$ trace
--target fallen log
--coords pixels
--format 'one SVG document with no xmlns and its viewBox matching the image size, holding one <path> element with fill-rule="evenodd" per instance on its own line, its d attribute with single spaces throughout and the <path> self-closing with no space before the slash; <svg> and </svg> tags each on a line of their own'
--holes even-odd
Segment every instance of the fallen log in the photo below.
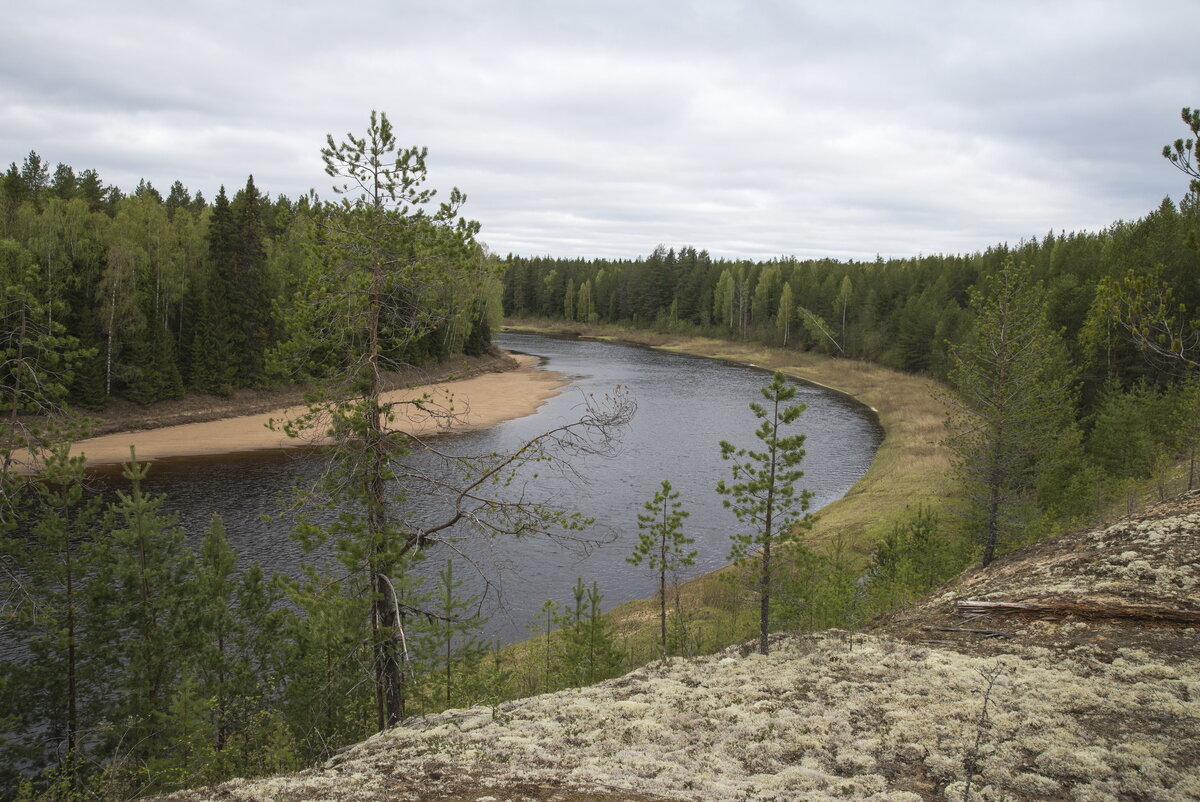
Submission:
<svg viewBox="0 0 1200 802">
<path fill-rule="evenodd" d="M 1079 602 L 1023 602 L 964 600 L 956 603 L 958 611 L 965 614 L 980 613 L 1013 614 L 1041 614 L 1057 616 L 1073 615 L 1078 617 L 1094 619 L 1123 619 L 1193 624 L 1200 624 L 1200 611 L 1155 605 L 1133 604 L 1114 604 Z"/>
<path fill-rule="evenodd" d="M 948 627 L 928 626 L 923 628 L 927 631 L 944 632 L 955 632 L 981 635 L 987 638 L 1011 638 L 1014 636 L 1012 632 L 1003 630 L 994 630 L 963 627 Z"/>
</svg>

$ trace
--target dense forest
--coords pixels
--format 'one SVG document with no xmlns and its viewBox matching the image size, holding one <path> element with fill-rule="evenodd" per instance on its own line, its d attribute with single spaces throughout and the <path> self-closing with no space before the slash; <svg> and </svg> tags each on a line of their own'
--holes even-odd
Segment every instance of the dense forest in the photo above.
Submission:
<svg viewBox="0 0 1200 802">
<path fill-rule="evenodd" d="M 1179 205 L 1169 199 L 1138 221 L 1118 222 L 1100 232 L 1051 233 L 1013 245 L 1001 244 L 971 255 L 935 255 L 865 262 L 779 258 L 758 262 L 712 258 L 706 250 L 659 247 L 646 257 L 632 260 L 600 260 L 506 257 L 503 304 L 507 315 L 622 324 L 760 341 L 768 344 L 875 362 L 907 372 L 925 372 L 944 380 L 949 370 L 948 343 L 960 341 L 970 328 L 969 299 L 971 290 L 1010 260 L 1026 264 L 1031 281 L 1043 283 L 1052 326 L 1062 331 L 1080 373 L 1089 410 L 1111 381 L 1127 387 L 1141 380 L 1157 387 L 1171 380 L 1172 373 L 1146 359 L 1135 343 L 1115 331 L 1107 309 L 1096 302 L 1099 283 L 1163 265 L 1163 280 L 1175 289 L 1175 298 L 1190 310 L 1200 309 L 1200 253 L 1187 242 L 1200 227 L 1200 203 L 1190 194 Z"/>
<path fill-rule="evenodd" d="M 56 400 L 87 410 L 101 410 L 114 394 L 144 405 L 191 390 L 224 395 L 235 389 L 306 378 L 274 364 L 271 354 L 295 335 L 289 312 L 318 267 L 314 257 L 328 211 L 315 195 L 271 200 L 251 178 L 229 198 L 223 186 L 211 202 L 176 181 L 165 196 L 146 181 L 129 193 L 103 183 L 94 169 L 78 171 L 60 162 L 54 170 L 34 151 L 19 165 L 13 162 L 0 180 L 0 271 L 8 294 L 0 315 L 1 347 L 37 354 L 35 371 L 61 387 Z M 474 286 L 446 285 L 454 315 L 391 358 L 397 363 L 426 363 L 456 352 L 481 352 L 499 318 L 498 286 L 494 282 L 476 296 Z M 0 372 L 1 408 L 12 409 L 17 380 L 7 362 Z"/>
<path fill-rule="evenodd" d="M 1197 331 L 1196 309 L 1200 309 L 1200 198 L 1194 189 L 1177 204 L 1168 198 L 1139 220 L 1118 222 L 1099 232 L 1055 233 L 966 255 L 935 255 L 865 262 L 779 258 L 759 262 L 717 259 L 692 247 L 660 248 L 634 261 L 506 257 L 503 302 L 508 316 L 620 325 L 741 340 L 876 363 L 907 372 L 926 374 L 964 391 L 954 372 L 965 348 L 996 333 L 981 330 L 981 309 L 1003 277 L 1017 270 L 1028 295 L 1023 302 L 1042 311 L 1045 330 L 1063 351 L 1057 371 L 1069 378 L 1069 453 L 1057 462 L 1044 458 L 1039 490 L 1045 528 L 1090 512 L 1101 499 L 1112 500 L 1182 456 L 1188 456 L 1195 475 Z"/>
<path fill-rule="evenodd" d="M 130 194 L 104 185 L 94 170 L 50 169 L 34 151 L 0 178 L 0 458 L 0 585 L 5 639 L 23 645 L 0 659 L 0 797 L 33 799 L 133 798 L 164 789 L 296 768 L 414 714 L 597 680 L 621 670 L 623 657 L 600 615 L 601 589 L 579 580 L 573 600 L 543 606 L 534 661 L 517 672 L 474 637 L 478 623 L 451 561 L 426 582 L 412 570 L 446 531 L 467 519 L 490 537 L 579 529 L 579 515 L 503 496 L 515 466 L 554 460 L 554 447 L 604 450 L 633 409 L 588 410 L 577 433 L 567 427 L 517 450 L 458 463 L 470 480 L 453 487 L 439 474 L 427 486 L 454 499 L 448 519 L 431 523 L 410 520 L 395 482 L 414 443 L 380 425 L 395 410 L 380 399 L 380 371 L 485 348 L 501 316 L 617 324 L 743 340 L 880 364 L 945 381 L 961 505 L 953 512 L 917 506 L 866 558 L 796 547 L 785 554 L 789 582 L 761 605 L 763 650 L 769 607 L 787 627 L 847 626 L 927 591 L 967 563 L 1081 520 L 1169 475 L 1196 484 L 1200 282 L 1200 182 L 1191 139 L 1165 154 L 1195 180 L 1185 198 L 1099 232 L 1058 233 L 969 255 L 849 262 L 779 258 L 762 262 L 716 259 L 689 246 L 626 261 L 492 256 L 476 240 L 477 225 L 460 218 L 457 190 L 437 210 L 424 182 L 424 150 L 397 151 L 386 116 L 372 114 L 367 136 L 330 144 L 321 154 L 348 194 L 340 202 L 266 197 L 251 178 L 230 199 L 223 188 L 211 203 L 175 182 L 166 197 L 144 181 Z M 72 408 L 101 409 L 113 395 L 146 404 L 191 390 L 217 394 L 284 381 L 310 383 L 325 390 L 310 409 L 335 438 L 326 475 L 301 501 L 339 510 L 334 523 L 319 527 L 301 518 L 293 536 L 306 549 L 328 544 L 336 558 L 306 563 L 301 578 L 274 577 L 237 561 L 218 516 L 204 532 L 186 532 L 142 484 L 147 469 L 130 460 L 121 492 L 99 496 L 70 450 Z M 646 552 L 688 560 L 668 482 L 637 519 Z M 667 628 L 664 572 L 659 643 L 662 655 L 694 650 L 679 614 Z M 10 471 L 13 452 L 36 449 L 45 466 L 37 480 Z M 726 488 L 753 518 L 755 483 Z M 799 465 L 801 439 L 782 443 Z M 1183 117 L 1200 140 L 1200 113 Z M 712 648 L 747 634 L 733 627 Z M 53 417 L 62 430 L 36 425 Z"/>
</svg>

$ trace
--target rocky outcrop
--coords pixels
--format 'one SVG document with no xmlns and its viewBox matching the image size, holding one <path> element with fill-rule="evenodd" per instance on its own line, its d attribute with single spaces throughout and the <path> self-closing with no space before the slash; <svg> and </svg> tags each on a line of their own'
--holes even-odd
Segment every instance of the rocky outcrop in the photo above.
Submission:
<svg viewBox="0 0 1200 802">
<path fill-rule="evenodd" d="M 1200 496 L 1194 494 L 1105 528 L 1037 543 L 960 577 L 923 602 L 875 624 L 866 632 L 774 636 L 770 657 L 735 649 L 704 658 L 651 665 L 609 682 L 486 708 L 452 711 L 379 734 L 319 768 L 287 776 L 230 783 L 173 795 L 174 800 L 500 800 L 504 799 L 905 800 L 1164 800 L 1200 799 L 1200 644 L 1188 616 L 1138 616 L 1136 609 L 1200 613 Z M 972 600 L 1018 605 L 1011 610 L 964 605 Z"/>
</svg>

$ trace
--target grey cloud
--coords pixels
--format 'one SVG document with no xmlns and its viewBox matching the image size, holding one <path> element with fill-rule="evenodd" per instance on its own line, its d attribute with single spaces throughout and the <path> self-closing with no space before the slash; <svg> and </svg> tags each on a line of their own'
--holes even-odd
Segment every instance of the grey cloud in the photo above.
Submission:
<svg viewBox="0 0 1200 802">
<path fill-rule="evenodd" d="M 1181 134 L 1177 108 L 1200 103 L 1194 84 L 1200 61 L 1185 26 L 1168 23 L 1191 8 L 1179 0 L 1154 7 L 1132 2 L 1041 4 L 706 2 L 567 4 L 545 0 L 499 5 L 481 0 L 406 6 L 381 1 L 332 6 L 306 2 L 222 3 L 191 9 L 139 2 L 30 4 L 14 12 L 0 39 L 0 159 L 19 162 L 31 147 L 48 159 L 90 168 L 129 189 L 143 175 L 161 187 L 177 179 L 211 197 L 219 183 L 238 187 L 250 172 L 267 191 L 297 196 L 312 187 L 328 195 L 318 153 L 326 135 L 362 130 L 370 108 L 388 110 L 402 143 L 429 145 L 432 186 L 462 187 L 493 251 L 592 256 L 644 255 L 657 244 L 691 245 L 725 256 L 873 256 L 972 250 L 1061 228 L 1097 227 L 1148 212 L 1164 194 L 1181 195 L 1185 184 L 1156 156 L 1161 145 Z"/>
</svg>

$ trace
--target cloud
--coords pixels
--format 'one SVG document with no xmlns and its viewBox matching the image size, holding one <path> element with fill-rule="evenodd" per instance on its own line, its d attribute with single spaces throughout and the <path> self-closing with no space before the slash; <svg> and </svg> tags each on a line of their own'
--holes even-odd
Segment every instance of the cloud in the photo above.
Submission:
<svg viewBox="0 0 1200 802">
<path fill-rule="evenodd" d="M 1135 2 L 981 5 L 931 3 L 706 2 L 566 4 L 541 0 L 501 5 L 469 0 L 453 4 L 225 2 L 193 8 L 144 3 L 38 3 L 11 12 L 0 38 L 0 158 L 19 162 L 30 149 L 130 189 L 143 176 L 163 189 L 176 179 L 211 198 L 218 185 L 240 186 L 251 172 L 266 191 L 297 196 L 310 188 L 329 195 L 318 153 L 326 135 L 363 130 L 370 108 L 387 110 L 402 143 L 428 145 L 431 185 L 462 187 L 493 251 L 570 256 L 635 256 L 660 244 L 697 246 L 722 256 L 760 258 L 781 255 L 854 257 L 969 251 L 1058 229 L 1096 228 L 1148 212 L 1165 194 L 1181 195 L 1185 184 L 1156 156 L 1162 144 L 1182 134 L 1177 109 L 1193 104 L 1200 57 L 1187 33 L 1188 2 L 1158 4 L 1153 15 Z"/>
</svg>

